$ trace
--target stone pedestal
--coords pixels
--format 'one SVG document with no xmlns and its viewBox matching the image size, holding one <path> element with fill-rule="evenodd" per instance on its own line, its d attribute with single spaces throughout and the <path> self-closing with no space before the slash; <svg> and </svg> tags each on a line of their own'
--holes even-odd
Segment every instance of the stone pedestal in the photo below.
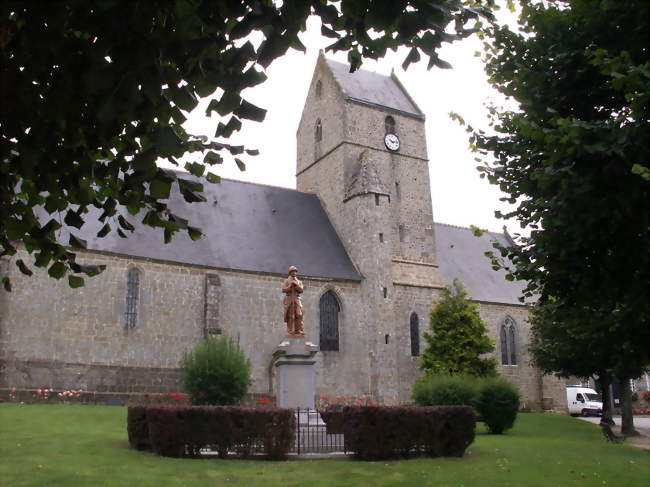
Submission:
<svg viewBox="0 0 650 487">
<path fill-rule="evenodd" d="M 274 365 L 277 369 L 277 403 L 280 408 L 314 408 L 315 386 L 315 356 L 319 347 L 303 338 L 286 338 L 279 344 L 274 353 Z"/>
</svg>

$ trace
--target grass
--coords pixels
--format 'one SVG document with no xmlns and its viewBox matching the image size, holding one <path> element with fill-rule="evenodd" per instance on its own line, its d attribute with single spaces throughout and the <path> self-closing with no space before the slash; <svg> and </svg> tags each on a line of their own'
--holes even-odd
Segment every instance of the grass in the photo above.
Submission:
<svg viewBox="0 0 650 487">
<path fill-rule="evenodd" d="M 646 451 L 623 445 L 612 445 L 605 442 L 597 426 L 566 416 L 531 414 L 520 414 L 513 430 L 502 436 L 487 435 L 482 429 L 463 459 L 420 459 L 384 462 L 363 462 L 350 459 L 302 460 L 283 462 L 237 460 L 203 460 L 162 458 L 128 449 L 125 425 L 126 408 L 105 406 L 68 406 L 1 404 L 0 409 L 0 484 L 14 487 L 31 486 L 157 486 L 284 486 L 288 487 L 311 486 L 370 486 L 374 487 L 425 486 L 597 486 L 635 487 L 648 484 L 650 477 L 650 454 Z"/>
</svg>

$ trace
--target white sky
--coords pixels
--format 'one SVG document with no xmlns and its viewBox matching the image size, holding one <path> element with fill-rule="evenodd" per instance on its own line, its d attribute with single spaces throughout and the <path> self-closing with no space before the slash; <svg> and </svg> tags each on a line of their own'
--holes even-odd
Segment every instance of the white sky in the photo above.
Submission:
<svg viewBox="0 0 650 487">
<path fill-rule="evenodd" d="M 400 68 L 407 51 L 391 52 L 379 62 L 364 61 L 362 68 L 388 75 L 392 68 L 426 116 L 426 127 L 434 218 L 438 222 L 464 226 L 474 225 L 489 230 L 500 231 L 505 222 L 494 217 L 494 209 L 506 210 L 505 203 L 498 201 L 502 195 L 496 186 L 490 185 L 486 179 L 480 179 L 474 154 L 469 150 L 467 136 L 463 128 L 449 118 L 449 111 L 458 112 L 471 126 L 487 128 L 484 103 L 490 99 L 499 100 L 499 95 L 489 87 L 480 58 L 473 55 L 482 48 L 480 41 L 475 37 L 443 47 L 440 57 L 454 65 L 452 70 L 433 69 L 426 71 L 426 58 L 417 64 L 412 64 L 406 72 Z M 233 144 L 241 143 L 260 150 L 260 156 L 245 158 L 246 172 L 239 171 L 234 162 L 227 161 L 212 168 L 212 172 L 228 178 L 291 188 L 295 188 L 296 132 L 319 50 L 326 47 L 332 40 L 320 36 L 320 19 L 310 18 L 301 39 L 308 52 L 291 51 L 274 62 L 266 71 L 268 78 L 265 83 L 241 93 L 246 100 L 268 110 L 265 122 L 244 121 L 243 129 L 229 140 Z M 214 112 L 212 118 L 206 118 L 204 112 L 209 100 L 203 100 L 188 118 L 185 126 L 189 133 L 213 137 L 220 117 Z M 346 53 L 325 54 L 330 58 L 346 62 Z M 510 233 L 521 232 L 516 222 L 507 222 Z"/>
</svg>

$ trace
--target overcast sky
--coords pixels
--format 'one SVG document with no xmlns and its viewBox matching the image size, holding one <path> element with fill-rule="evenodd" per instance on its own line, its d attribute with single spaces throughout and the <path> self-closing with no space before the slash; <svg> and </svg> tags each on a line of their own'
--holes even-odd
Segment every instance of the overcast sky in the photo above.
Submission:
<svg viewBox="0 0 650 487">
<path fill-rule="evenodd" d="M 388 75 L 392 68 L 426 116 L 426 127 L 434 218 L 438 222 L 464 226 L 473 225 L 500 232 L 504 222 L 494 217 L 494 209 L 505 209 L 498 189 L 479 177 L 475 156 L 468 148 L 467 135 L 463 128 L 449 118 L 448 113 L 453 110 L 475 127 L 487 127 L 484 104 L 489 100 L 499 100 L 498 94 L 489 87 L 480 58 L 474 54 L 481 49 L 481 42 L 475 38 L 455 43 L 444 48 L 439 55 L 454 66 L 451 70 L 433 69 L 426 71 L 426 60 L 410 66 L 406 72 L 400 68 L 406 51 L 391 52 L 379 62 L 364 61 L 362 68 Z M 248 158 L 246 171 L 240 172 L 232 161 L 216 166 L 212 171 L 223 177 L 295 189 L 296 131 L 319 51 L 332 41 L 320 35 L 320 22 L 318 18 L 310 18 L 301 40 L 307 48 L 307 52 L 292 51 L 275 61 L 266 71 L 268 78 L 262 85 L 242 92 L 245 99 L 268 110 L 265 121 L 261 123 L 245 121 L 242 130 L 229 141 L 260 150 L 260 156 Z M 206 118 L 204 112 L 209 100 L 204 100 L 189 117 L 184 127 L 191 133 L 213 137 L 220 117 L 215 112 L 212 118 Z M 346 53 L 325 54 L 330 58 L 346 62 Z M 516 222 L 508 222 L 508 228 L 511 233 L 520 231 Z"/>
</svg>

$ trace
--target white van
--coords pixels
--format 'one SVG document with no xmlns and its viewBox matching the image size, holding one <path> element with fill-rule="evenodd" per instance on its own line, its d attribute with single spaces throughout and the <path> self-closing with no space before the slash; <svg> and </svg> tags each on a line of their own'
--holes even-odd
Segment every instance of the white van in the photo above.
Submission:
<svg viewBox="0 0 650 487">
<path fill-rule="evenodd" d="M 603 407 L 601 395 L 592 389 L 581 386 L 567 386 L 566 390 L 568 407 L 570 415 L 594 416 L 598 416 L 602 415 L 602 407 Z"/>
</svg>

